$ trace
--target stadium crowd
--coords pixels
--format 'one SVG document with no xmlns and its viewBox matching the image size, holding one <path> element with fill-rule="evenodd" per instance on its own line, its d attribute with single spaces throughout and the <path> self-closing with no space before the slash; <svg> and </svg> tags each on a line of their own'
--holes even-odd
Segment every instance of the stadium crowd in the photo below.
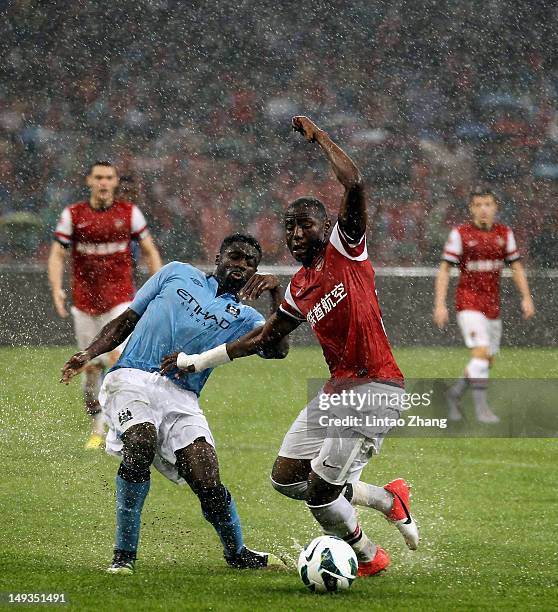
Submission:
<svg viewBox="0 0 558 612">
<path fill-rule="evenodd" d="M 339 197 L 338 185 L 319 155 L 289 134 L 293 114 L 307 114 L 323 124 L 353 155 L 365 174 L 370 206 L 379 207 L 369 238 L 374 262 L 384 265 L 435 264 L 451 225 L 466 218 L 466 198 L 472 184 L 491 182 L 501 198 L 501 218 L 512 226 L 531 266 L 551 267 L 558 244 L 558 86 L 558 9 L 551 3 L 528 3 L 511 0 L 459 3 L 449 1 L 286 2 L 184 3 L 179 0 L 121 1 L 117 3 L 13 1 L 0 27 L 0 262 L 44 260 L 53 227 L 63 206 L 81 197 L 84 172 L 94 159 L 112 159 L 124 178 L 123 188 L 144 210 L 165 259 L 210 262 L 224 234 L 236 229 L 248 231 L 260 238 L 268 262 L 290 262 L 282 236 L 281 213 L 287 202 L 300 194 L 315 194 L 333 208 Z"/>
</svg>

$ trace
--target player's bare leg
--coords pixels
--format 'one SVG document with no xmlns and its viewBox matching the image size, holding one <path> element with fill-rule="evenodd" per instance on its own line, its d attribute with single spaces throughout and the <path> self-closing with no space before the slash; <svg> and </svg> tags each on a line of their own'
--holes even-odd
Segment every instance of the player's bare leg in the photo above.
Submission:
<svg viewBox="0 0 558 612">
<path fill-rule="evenodd" d="M 102 448 L 104 443 L 105 431 L 105 427 L 100 404 L 98 398 L 101 383 L 102 373 L 102 366 L 99 364 L 89 364 L 84 370 L 82 374 L 82 386 L 85 404 L 85 409 L 92 421 L 92 430 L 89 438 L 86 444 L 86 449 L 93 449 Z"/>
<path fill-rule="evenodd" d="M 408 547 L 413 551 L 418 547 L 419 539 L 418 529 L 409 512 L 409 501 L 410 495 L 408 483 L 401 479 L 397 479 L 382 487 L 360 481 L 354 484 L 345 485 L 342 490 L 344 497 L 354 506 L 360 506 L 374 509 L 382 513 L 388 520 L 394 524 L 402 534 Z M 274 463 L 271 478 L 273 487 L 282 494 L 293 499 L 306 500 L 309 486 L 309 478 L 312 471 L 310 460 L 288 458 L 279 456 Z"/>
<path fill-rule="evenodd" d="M 131 426 L 122 436 L 122 459 L 116 479 L 116 531 L 113 561 L 107 570 L 109 573 L 128 575 L 134 573 L 135 563 L 139 541 L 142 509 L 150 487 L 150 467 L 154 459 L 157 440 L 157 432 L 153 423 L 145 422 Z"/>
<path fill-rule="evenodd" d="M 176 466 L 181 477 L 185 479 L 193 491 L 198 497 L 204 518 L 213 526 L 223 545 L 225 559 L 230 566 L 240 569 L 259 569 L 269 567 L 286 567 L 280 559 L 269 553 L 250 550 L 244 544 L 240 520 L 233 497 L 229 491 L 222 483 L 220 478 L 218 461 L 215 448 L 205 440 L 202 436 L 186 447 L 176 451 Z"/>
</svg>

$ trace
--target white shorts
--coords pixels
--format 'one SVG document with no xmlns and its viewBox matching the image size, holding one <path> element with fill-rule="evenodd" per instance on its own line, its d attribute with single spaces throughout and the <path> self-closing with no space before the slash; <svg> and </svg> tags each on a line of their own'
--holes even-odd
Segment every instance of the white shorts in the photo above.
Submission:
<svg viewBox="0 0 558 612">
<path fill-rule="evenodd" d="M 106 452 L 120 457 L 123 445 L 120 437 L 133 425 L 148 422 L 156 427 L 158 438 L 154 467 L 170 480 L 178 484 L 185 484 L 175 467 L 176 457 L 174 452 L 188 446 L 199 438 L 204 438 L 210 445 L 215 446 L 207 421 L 199 405 L 197 396 L 192 392 L 180 388 L 168 379 L 158 374 L 130 368 L 121 368 L 108 373 L 103 382 L 99 397 L 104 417 L 109 427 L 106 442 Z"/>
<path fill-rule="evenodd" d="M 79 350 L 85 350 L 96 336 L 106 324 L 124 312 L 132 302 L 124 302 L 114 307 L 110 310 L 99 315 L 90 315 L 72 306 L 71 311 L 73 318 L 75 335 Z M 106 367 L 111 365 L 108 354 L 103 354 L 92 360 L 92 363 L 100 364 Z M 114 350 L 120 354 L 123 350 L 126 344 L 126 340 Z"/>
<path fill-rule="evenodd" d="M 300 413 L 283 439 L 278 455 L 287 458 L 311 460 L 312 470 L 330 484 L 341 485 L 358 481 L 364 468 L 372 456 L 379 453 L 385 436 L 391 427 L 379 427 L 373 432 L 368 428 L 367 434 L 352 427 L 341 427 L 327 428 L 318 422 L 323 413 L 318 408 L 321 391 Z M 396 409 L 383 405 L 374 408 L 374 415 L 378 418 L 398 419 L 401 413 Z M 358 388 L 371 389 L 378 393 L 404 393 L 403 389 L 378 383 L 373 383 Z"/>
<path fill-rule="evenodd" d="M 490 355 L 494 355 L 499 351 L 502 333 L 502 323 L 500 319 L 489 319 L 482 313 L 478 311 L 468 310 L 457 311 L 457 321 L 464 339 L 467 348 L 488 347 Z"/>
</svg>

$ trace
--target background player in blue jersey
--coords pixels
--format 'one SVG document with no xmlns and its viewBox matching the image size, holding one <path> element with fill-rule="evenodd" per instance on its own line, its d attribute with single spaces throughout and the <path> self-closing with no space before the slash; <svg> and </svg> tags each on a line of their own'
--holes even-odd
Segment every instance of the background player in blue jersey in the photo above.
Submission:
<svg viewBox="0 0 558 612">
<path fill-rule="evenodd" d="M 213 525 L 222 542 L 227 563 L 237 568 L 259 568 L 282 563 L 273 555 L 253 551 L 244 546 L 239 517 L 231 494 L 221 482 L 213 438 L 206 419 L 198 403 L 198 397 L 212 369 L 181 377 L 176 367 L 168 367 L 159 373 L 164 358 L 177 353 L 201 353 L 254 331 L 256 335 L 266 319 L 253 308 L 239 302 L 239 295 L 254 300 L 267 290 L 271 293 L 272 311 L 277 310 L 282 296 L 276 276 L 255 274 L 263 252 L 256 239 L 247 235 L 235 234 L 223 240 L 213 274 L 208 275 L 188 264 L 177 262 L 169 263 L 147 281 L 125 312 L 105 326 L 87 349 L 72 356 L 62 368 L 62 382 L 67 382 L 95 357 L 111 350 L 131 334 L 122 356 L 105 378 L 100 396 L 104 416 L 108 423 L 107 451 L 122 457 L 116 480 L 117 500 L 117 520 L 114 558 L 108 572 L 133 574 L 139 538 L 141 512 L 149 489 L 151 464 L 173 482 L 188 483 L 199 499 L 204 517 Z M 260 355 L 266 358 L 284 358 L 289 346 L 282 340 Z"/>
</svg>

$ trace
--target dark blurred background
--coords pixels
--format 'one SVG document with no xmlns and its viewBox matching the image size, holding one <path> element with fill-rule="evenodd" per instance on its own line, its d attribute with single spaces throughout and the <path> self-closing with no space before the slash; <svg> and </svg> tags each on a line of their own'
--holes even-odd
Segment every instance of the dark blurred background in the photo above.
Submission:
<svg viewBox="0 0 558 612">
<path fill-rule="evenodd" d="M 501 220 L 512 225 L 530 267 L 552 267 L 558 247 L 558 10 L 556 2 L 480 1 L 384 1 L 328 2 L 249 0 L 235 2 L 127 1 L 113 3 L 21 0 L 3 4 L 0 26 L 0 263 L 44 262 L 56 218 L 65 205 L 85 196 L 82 177 L 93 160 L 110 158 L 127 178 L 126 187 L 146 214 L 165 258 L 209 262 L 224 234 L 236 229 L 251 231 L 262 241 L 267 263 L 290 263 L 283 241 L 280 216 L 288 200 L 308 192 L 321 198 L 334 213 L 341 191 L 320 154 L 289 131 L 293 114 L 308 114 L 333 135 L 354 156 L 366 177 L 370 203 L 379 205 L 379 215 L 369 235 L 373 262 L 380 265 L 428 265 L 436 262 L 450 226 L 467 218 L 466 197 L 473 183 L 490 181 L 501 197 Z"/>
</svg>

